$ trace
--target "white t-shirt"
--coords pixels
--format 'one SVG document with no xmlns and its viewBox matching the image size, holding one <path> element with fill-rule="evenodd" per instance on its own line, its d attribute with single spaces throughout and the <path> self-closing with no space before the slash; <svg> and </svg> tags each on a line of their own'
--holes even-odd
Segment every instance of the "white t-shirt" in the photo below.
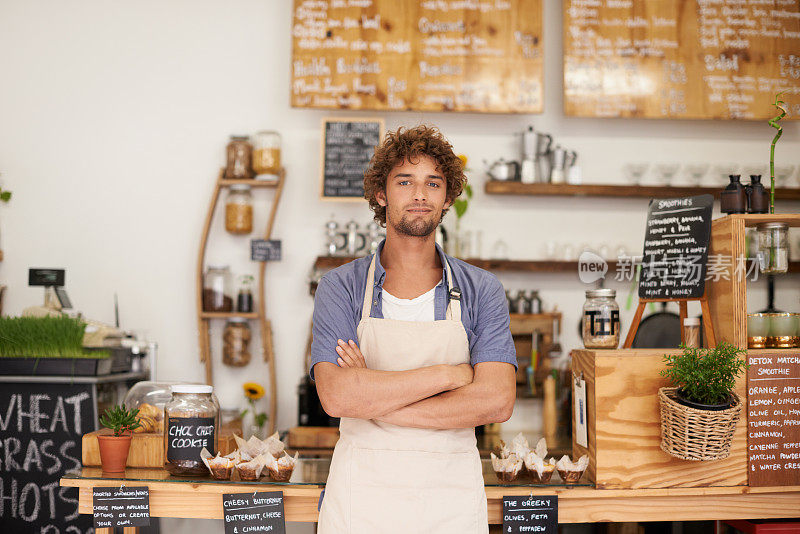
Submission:
<svg viewBox="0 0 800 534">
<path fill-rule="evenodd" d="M 427 292 L 413 299 L 402 299 L 394 296 L 384 289 L 382 293 L 382 312 L 385 319 L 401 320 L 406 321 L 435 321 L 434 308 L 434 299 L 436 286 Z"/>
</svg>

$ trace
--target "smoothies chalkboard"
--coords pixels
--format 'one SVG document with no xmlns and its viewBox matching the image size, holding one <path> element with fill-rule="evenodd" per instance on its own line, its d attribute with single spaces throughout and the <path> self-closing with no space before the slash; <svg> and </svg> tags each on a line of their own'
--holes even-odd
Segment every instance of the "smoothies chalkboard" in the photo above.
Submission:
<svg viewBox="0 0 800 534">
<path fill-rule="evenodd" d="M 323 120 L 322 137 L 322 189 L 321 194 L 323 199 L 362 199 L 364 194 L 363 184 L 364 174 L 368 167 L 376 146 L 382 139 L 384 128 L 383 119 L 348 119 L 330 118 Z"/>
<path fill-rule="evenodd" d="M 705 282 L 711 227 L 713 200 L 711 194 L 692 197 L 669 199 L 652 199 L 649 205 L 638 297 L 642 299 L 698 299 L 704 295 Z"/>
</svg>

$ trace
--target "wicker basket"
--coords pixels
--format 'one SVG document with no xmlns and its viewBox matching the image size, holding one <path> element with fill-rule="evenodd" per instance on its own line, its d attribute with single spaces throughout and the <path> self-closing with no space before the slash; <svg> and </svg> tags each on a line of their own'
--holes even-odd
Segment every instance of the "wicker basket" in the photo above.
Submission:
<svg viewBox="0 0 800 534">
<path fill-rule="evenodd" d="M 661 418 L 661 449 L 672 456 L 680 459 L 696 461 L 717 460 L 729 457 L 732 439 L 742 408 L 741 400 L 734 394 L 736 404 L 731 408 L 719 411 L 700 410 L 683 405 L 676 401 L 676 388 L 659 388 L 659 395 Z"/>
</svg>

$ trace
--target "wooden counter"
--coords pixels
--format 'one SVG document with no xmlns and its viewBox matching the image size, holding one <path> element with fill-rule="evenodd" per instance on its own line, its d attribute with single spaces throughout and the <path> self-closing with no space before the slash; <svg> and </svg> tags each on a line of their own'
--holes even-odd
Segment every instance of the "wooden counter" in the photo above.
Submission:
<svg viewBox="0 0 800 534">
<path fill-rule="evenodd" d="M 750 488 L 745 486 L 694 488 L 600 490 L 590 486 L 569 487 L 560 485 L 536 486 L 529 485 L 501 486 L 491 481 L 492 473 L 485 473 L 487 482 L 486 490 L 490 524 L 502 523 L 502 497 L 514 495 L 557 495 L 559 499 L 558 519 L 562 523 L 651 521 L 684 521 L 796 517 L 800 508 L 800 487 Z M 69 475 L 61 480 L 62 487 L 79 487 L 79 513 L 92 514 L 92 486 L 117 487 L 121 484 L 149 486 L 151 517 L 222 519 L 222 494 L 255 491 L 283 491 L 286 521 L 317 522 L 317 507 L 324 484 L 309 482 L 283 484 L 269 483 L 215 482 L 209 479 L 199 479 L 193 482 L 172 479 L 162 470 L 128 469 L 126 478 L 103 478 L 98 468 L 84 468 L 79 476 Z M 326 460 L 304 460 L 308 462 L 321 462 L 315 467 L 317 476 L 327 472 Z"/>
</svg>

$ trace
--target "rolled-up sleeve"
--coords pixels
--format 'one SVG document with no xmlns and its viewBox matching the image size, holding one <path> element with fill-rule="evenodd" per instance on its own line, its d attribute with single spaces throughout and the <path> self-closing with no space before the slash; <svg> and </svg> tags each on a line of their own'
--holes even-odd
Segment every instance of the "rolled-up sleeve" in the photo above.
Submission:
<svg viewBox="0 0 800 534">
<path fill-rule="evenodd" d="M 474 335 L 470 347 L 470 359 L 472 366 L 484 362 L 503 362 L 518 366 L 515 348 L 510 329 L 510 317 L 503 287 L 500 281 L 493 274 L 487 273 L 479 285 L 475 309 Z"/>
<path fill-rule="evenodd" d="M 338 339 L 349 340 L 357 340 L 356 325 L 353 313 L 352 297 L 342 280 L 332 279 L 327 275 L 320 280 L 315 293 L 314 309 L 313 316 L 310 377 L 314 380 L 314 366 L 320 362 L 330 362 L 338 365 L 336 349 Z"/>
</svg>

